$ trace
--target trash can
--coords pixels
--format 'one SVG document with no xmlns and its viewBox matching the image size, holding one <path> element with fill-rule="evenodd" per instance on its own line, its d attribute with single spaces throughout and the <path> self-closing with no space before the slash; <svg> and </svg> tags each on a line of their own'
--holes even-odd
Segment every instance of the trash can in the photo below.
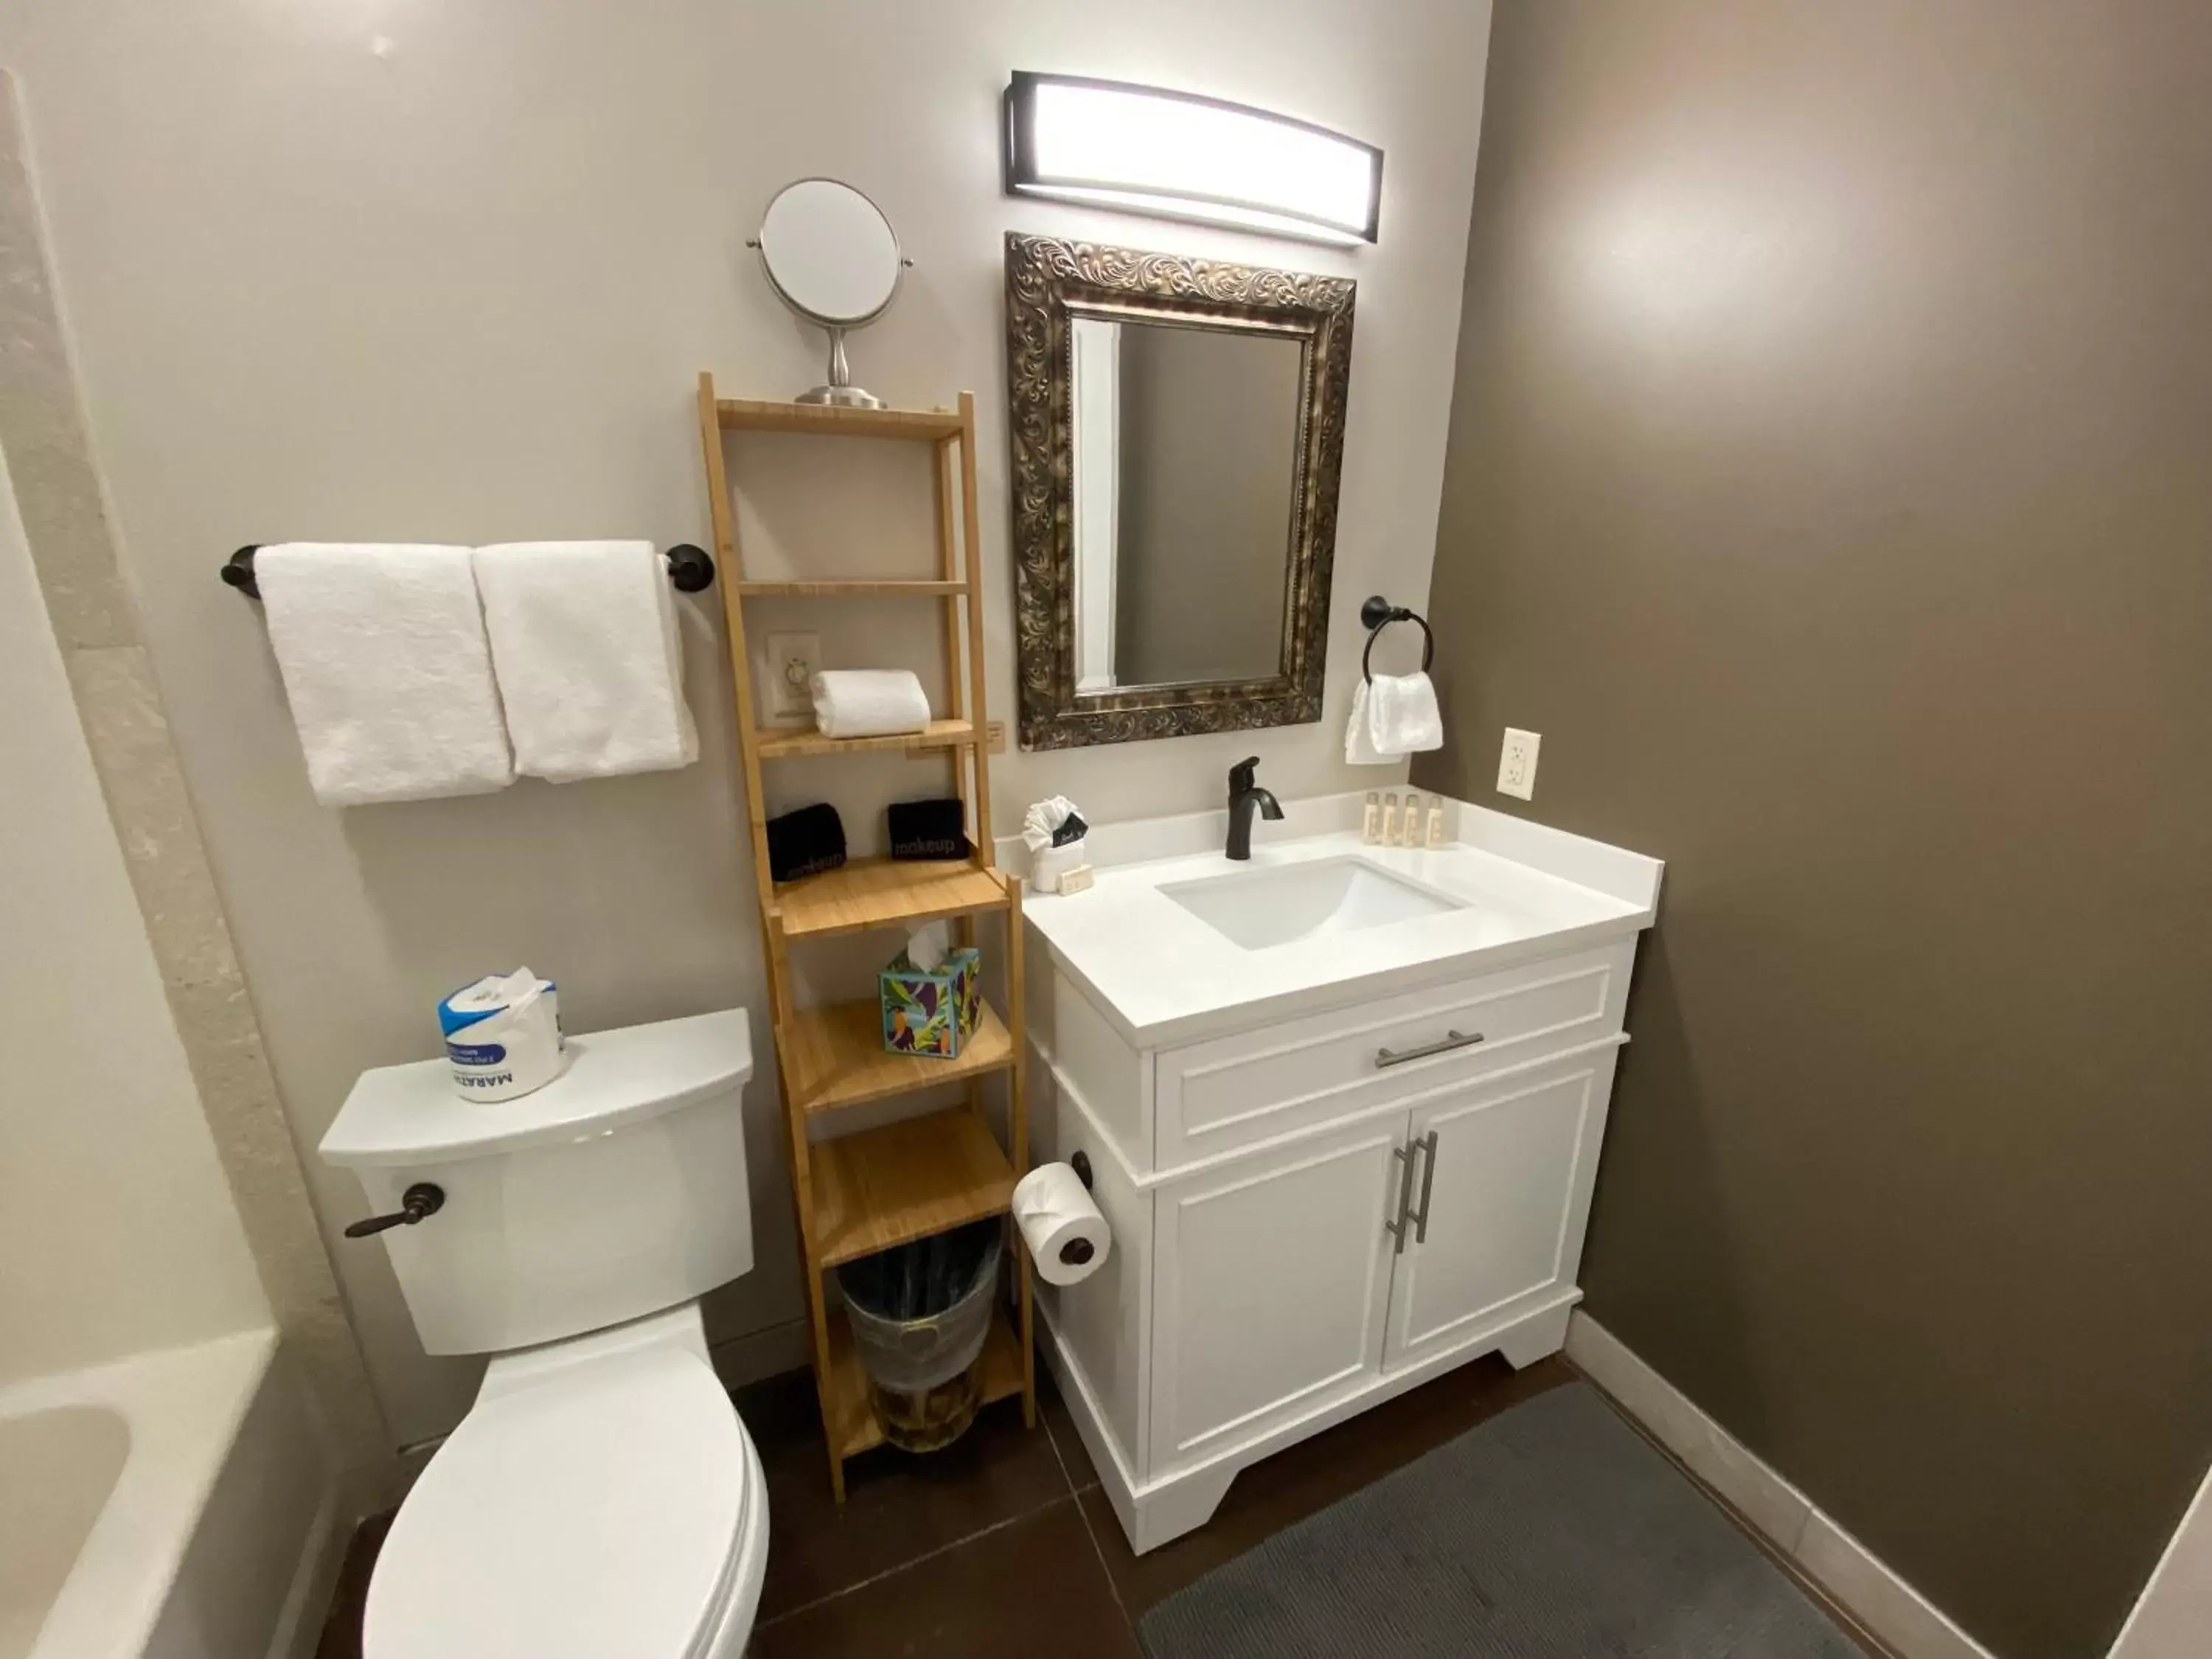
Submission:
<svg viewBox="0 0 2212 1659">
<path fill-rule="evenodd" d="M 988 1333 L 1001 1249 L 1001 1223 L 993 1218 L 841 1266 L 837 1274 L 860 1362 L 872 1384 L 875 1409 L 887 1442 L 911 1451 L 929 1451 L 951 1443 L 970 1425 L 981 1402 L 982 1350 Z"/>
</svg>

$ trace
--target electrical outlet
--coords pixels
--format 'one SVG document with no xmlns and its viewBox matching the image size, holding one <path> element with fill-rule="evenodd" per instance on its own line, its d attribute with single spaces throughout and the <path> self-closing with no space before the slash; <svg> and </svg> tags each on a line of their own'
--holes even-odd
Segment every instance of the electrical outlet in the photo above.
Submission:
<svg viewBox="0 0 2212 1659">
<path fill-rule="evenodd" d="M 808 681 L 822 667 L 820 635 L 811 633 L 770 633 L 766 639 L 767 673 L 767 702 L 772 717 L 808 716 L 811 714 L 812 706 Z"/>
<path fill-rule="evenodd" d="M 1513 728 L 1505 729 L 1496 787 L 1498 792 L 1525 800 L 1532 800 L 1540 743 L 1540 734 Z"/>
</svg>

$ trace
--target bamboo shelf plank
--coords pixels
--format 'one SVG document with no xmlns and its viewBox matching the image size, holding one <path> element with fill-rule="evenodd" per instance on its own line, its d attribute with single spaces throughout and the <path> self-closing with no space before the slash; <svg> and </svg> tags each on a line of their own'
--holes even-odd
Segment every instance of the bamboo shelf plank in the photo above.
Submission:
<svg viewBox="0 0 2212 1659">
<path fill-rule="evenodd" d="M 954 1059 L 886 1052 L 883 1046 L 880 1003 L 872 1000 L 799 1011 L 781 1039 L 790 1071 L 794 1105 L 808 1115 L 1005 1069 L 1014 1063 L 1014 1045 L 1004 1023 L 987 1002 L 982 1007 L 978 1025 Z"/>
<path fill-rule="evenodd" d="M 1006 1211 L 1016 1180 L 1008 1159 L 978 1115 L 957 1108 L 893 1123 L 876 1129 L 817 1143 L 811 1148 L 811 1195 L 819 1267 L 824 1268 Z"/>
<path fill-rule="evenodd" d="M 741 598 L 814 597 L 875 598 L 902 597 L 941 598 L 963 596 L 968 592 L 965 582 L 918 579 L 826 579 L 777 580 L 738 580 L 733 589 Z"/>
<path fill-rule="evenodd" d="M 872 858 L 854 860 L 837 869 L 775 886 L 773 901 L 787 937 L 834 934 L 1006 907 L 1006 890 L 995 873 L 969 862 L 897 860 Z"/>
<path fill-rule="evenodd" d="M 827 738 L 812 727 L 763 727 L 756 732 L 756 750 L 761 759 L 866 751 L 954 748 L 974 743 L 977 737 L 972 722 L 963 720 L 932 720 L 923 732 L 858 738 Z"/>
<path fill-rule="evenodd" d="M 833 1455 L 840 1459 L 849 1458 L 884 1443 L 884 1435 L 872 1407 L 872 1391 L 847 1322 L 842 1313 L 832 1321 L 830 1337 L 830 1373 L 826 1390 L 829 1438 Z M 1024 1376 L 1018 1344 L 1004 1307 L 994 1308 L 983 1354 L 982 1399 L 985 1405 L 1024 1393 Z"/>
<path fill-rule="evenodd" d="M 722 430 L 748 430 L 927 441 L 941 441 L 963 435 L 963 419 L 957 412 L 874 409 L 746 399 L 719 399 L 716 407 L 718 421 Z"/>
</svg>

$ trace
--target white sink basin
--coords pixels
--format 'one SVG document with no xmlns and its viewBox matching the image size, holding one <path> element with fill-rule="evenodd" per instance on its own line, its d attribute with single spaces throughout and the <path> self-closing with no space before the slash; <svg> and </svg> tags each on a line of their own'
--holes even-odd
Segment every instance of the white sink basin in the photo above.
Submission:
<svg viewBox="0 0 2212 1659">
<path fill-rule="evenodd" d="M 1463 902 L 1410 882 L 1363 859 L 1352 856 L 1310 860 L 1158 887 L 1158 891 L 1245 950 L 1259 950 L 1300 940 L 1358 931 L 1460 909 Z"/>
</svg>

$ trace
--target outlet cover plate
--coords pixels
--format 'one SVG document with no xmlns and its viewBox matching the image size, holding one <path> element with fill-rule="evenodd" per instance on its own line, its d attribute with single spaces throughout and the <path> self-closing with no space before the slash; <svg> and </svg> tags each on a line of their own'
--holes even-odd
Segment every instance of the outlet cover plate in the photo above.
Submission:
<svg viewBox="0 0 2212 1659">
<path fill-rule="evenodd" d="M 819 635 L 812 633 L 769 633 L 766 637 L 766 697 L 770 715 L 776 718 L 811 717 L 812 703 L 807 683 L 823 665 Z"/>
<path fill-rule="evenodd" d="M 1540 734 L 1514 728 L 1505 728 L 1497 783 L 1498 792 L 1525 800 L 1532 800 L 1540 744 Z"/>
</svg>

